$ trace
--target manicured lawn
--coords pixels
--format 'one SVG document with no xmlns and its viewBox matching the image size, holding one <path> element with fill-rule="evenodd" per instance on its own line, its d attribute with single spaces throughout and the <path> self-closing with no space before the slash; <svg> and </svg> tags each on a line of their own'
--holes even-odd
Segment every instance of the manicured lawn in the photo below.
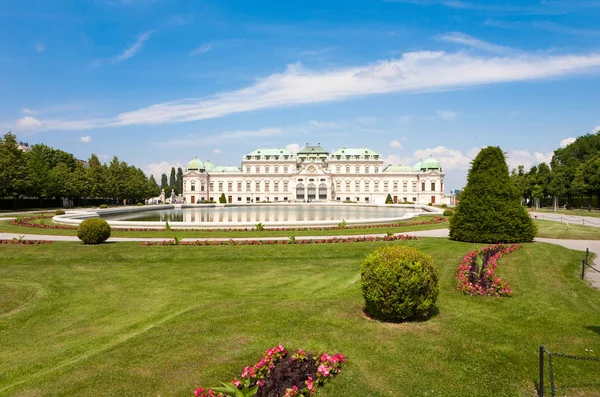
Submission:
<svg viewBox="0 0 600 397">
<path fill-rule="evenodd" d="M 596 217 L 600 218 L 600 211 L 594 208 L 591 212 L 586 209 L 577 209 L 567 210 L 561 209 L 554 211 L 551 209 L 544 208 L 538 210 L 538 212 L 547 213 L 551 213 L 567 215 L 576 216 L 583 216 Z"/>
<path fill-rule="evenodd" d="M 561 223 L 560 222 L 541 220 L 536 220 L 534 221 L 538 228 L 538 232 L 536 237 L 540 237 L 560 239 L 592 240 L 600 240 L 600 228 L 596 227 Z"/>
<path fill-rule="evenodd" d="M 340 376 L 325 388 L 326 396 L 533 396 L 538 372 L 538 345 L 543 344 L 550 350 L 586 356 L 586 348 L 600 355 L 600 294 L 578 279 L 581 253 L 537 242 L 501 259 L 498 274 L 512 284 L 513 298 L 488 298 L 461 296 L 455 289 L 455 271 L 463 255 L 475 246 L 438 238 L 407 242 L 433 256 L 441 274 L 440 312 L 427 322 L 389 325 L 363 317 L 359 278 L 360 260 L 370 251 L 387 243 L 366 243 L 319 245 L 187 247 L 141 247 L 135 243 L 117 243 L 91 247 L 75 243 L 57 243 L 41 246 L 0 246 L 0 294 L 8 296 L 0 301 L 0 395 L 189 396 L 195 387 L 217 384 L 239 374 L 244 366 L 255 362 L 266 348 L 282 343 L 289 348 L 343 353 L 349 359 Z M 556 359 L 555 375 L 561 395 L 592 395 L 600 389 L 597 363 Z"/>
<path fill-rule="evenodd" d="M 390 227 L 364 228 L 357 229 L 353 228 L 341 229 L 317 230 L 276 231 L 266 230 L 260 232 L 256 231 L 204 231 L 200 230 L 196 231 L 179 231 L 175 229 L 171 231 L 160 230 L 154 231 L 111 231 L 111 237 L 159 237 L 172 238 L 174 234 L 181 234 L 186 238 L 204 238 L 217 237 L 232 238 L 239 237 L 243 238 L 248 237 L 266 237 L 283 236 L 288 237 L 292 235 L 299 236 L 349 235 L 360 234 L 383 234 L 389 231 L 396 233 L 411 231 L 439 229 L 448 227 L 448 221 L 440 223 L 421 225 Z M 75 229 L 47 229 L 24 226 L 14 225 L 9 220 L 0 221 L 0 232 L 24 234 L 61 235 L 70 235 L 74 236 L 78 234 Z M 431 221 L 434 217 L 432 216 L 416 217 L 413 221 L 408 221 L 408 225 L 412 222 Z M 52 223 L 49 219 L 48 224 Z"/>
</svg>

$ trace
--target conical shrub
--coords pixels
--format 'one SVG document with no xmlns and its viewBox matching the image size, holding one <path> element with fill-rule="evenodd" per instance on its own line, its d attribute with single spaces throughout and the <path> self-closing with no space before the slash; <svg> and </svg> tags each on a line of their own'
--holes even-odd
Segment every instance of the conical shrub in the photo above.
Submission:
<svg viewBox="0 0 600 397">
<path fill-rule="evenodd" d="M 499 147 L 488 147 L 481 150 L 473 162 L 467 178 L 467 184 L 460 194 L 460 201 L 454 214 L 450 219 L 450 239 L 459 241 L 489 243 L 532 242 L 536 233 L 536 228 L 525 209 L 520 203 L 519 193 L 509 177 L 509 173 L 504 154 Z"/>
</svg>

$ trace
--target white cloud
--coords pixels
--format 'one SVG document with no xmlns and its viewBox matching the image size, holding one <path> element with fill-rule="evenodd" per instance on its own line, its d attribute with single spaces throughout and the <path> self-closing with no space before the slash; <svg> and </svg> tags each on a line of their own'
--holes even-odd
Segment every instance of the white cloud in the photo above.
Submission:
<svg viewBox="0 0 600 397">
<path fill-rule="evenodd" d="M 184 139 L 178 139 L 162 142 L 155 142 L 154 145 L 169 147 L 183 147 L 213 145 L 233 142 L 237 142 L 241 140 L 265 138 L 277 137 L 284 134 L 284 130 L 280 128 L 262 128 L 264 129 L 252 130 L 243 130 L 223 132 L 213 135 L 208 136 L 204 135 L 201 136 L 189 135 Z"/>
<path fill-rule="evenodd" d="M 206 54 L 206 53 L 210 51 L 212 47 L 211 43 L 206 43 L 194 49 L 194 50 L 189 54 L 193 56 Z"/>
<path fill-rule="evenodd" d="M 160 184 L 161 176 L 164 172 L 168 177 L 173 166 L 176 170 L 180 167 L 185 170 L 184 166 L 180 163 L 176 162 L 174 163 L 163 161 L 159 163 L 151 163 L 146 165 L 143 169 L 147 176 L 153 175 L 158 183 Z"/>
<path fill-rule="evenodd" d="M 394 116 L 393 122 L 395 123 L 394 124 L 402 126 L 407 125 L 413 118 L 413 116 L 411 115 L 403 115 L 395 117 Z"/>
<path fill-rule="evenodd" d="M 528 150 L 511 150 L 506 153 L 506 159 L 509 169 L 516 169 L 519 165 L 523 165 L 526 170 L 527 170 L 533 166 L 543 162 L 549 163 L 552 157 L 553 152 L 544 153 L 538 152 L 533 152 L 533 153 Z"/>
<path fill-rule="evenodd" d="M 29 114 L 34 115 L 38 113 L 38 111 L 34 109 L 24 108 L 19 111 L 23 114 Z"/>
<path fill-rule="evenodd" d="M 15 126 L 16 131 L 35 131 L 41 129 L 44 125 L 42 121 L 30 116 L 26 116 L 16 121 Z"/>
<path fill-rule="evenodd" d="M 574 142 L 575 142 L 576 138 L 572 137 L 568 137 L 560 141 L 560 147 L 563 148 Z"/>
<path fill-rule="evenodd" d="M 118 63 L 133 57 L 141 50 L 146 40 L 148 40 L 155 31 L 154 30 L 142 33 L 136 40 L 134 44 L 128 48 L 122 53 L 112 59 L 112 61 Z"/>
<path fill-rule="evenodd" d="M 437 147 L 418 150 L 414 151 L 413 157 L 416 161 L 425 160 L 431 156 L 440 162 L 443 169 L 447 171 L 452 170 L 468 170 L 468 169 L 473 158 L 474 149 L 470 150 L 467 155 L 458 150 L 449 149 L 443 146 L 437 146 Z"/>
<path fill-rule="evenodd" d="M 90 143 L 92 140 L 91 136 L 81 136 L 80 139 L 81 142 L 86 143 Z"/>
<path fill-rule="evenodd" d="M 389 145 L 390 148 L 402 149 L 403 147 L 403 145 L 398 140 L 394 140 L 390 142 Z"/>
<path fill-rule="evenodd" d="M 46 47 L 43 43 L 39 42 L 36 42 L 33 47 L 36 52 L 42 52 L 46 51 L 47 48 Z"/>
<path fill-rule="evenodd" d="M 457 116 L 458 118 L 458 113 L 453 111 L 445 110 L 437 110 L 436 113 L 437 117 L 444 120 L 451 120 L 456 118 Z"/>
<path fill-rule="evenodd" d="M 593 131 L 593 133 L 600 132 L 600 125 L 598 126 L 596 126 Z"/>
<path fill-rule="evenodd" d="M 400 58 L 378 62 L 361 66 L 322 70 L 308 70 L 297 64 L 288 66 L 286 72 L 274 74 L 258 80 L 255 84 L 238 90 L 218 93 L 208 97 L 161 103 L 121 114 L 111 118 L 71 121 L 58 120 L 44 121 L 45 129 L 78 129 L 172 123 L 216 118 L 231 114 L 256 110 L 337 101 L 364 96 L 397 92 L 416 92 L 446 90 L 468 86 L 542 79 L 596 70 L 600 67 L 600 54 L 576 55 L 541 55 L 537 54 L 499 57 L 476 56 L 462 52 L 454 53 L 423 51 L 403 54 Z M 128 51 L 129 57 L 140 48 L 140 44 L 135 51 Z"/>
<path fill-rule="evenodd" d="M 383 158 L 384 163 L 384 167 L 388 165 L 403 165 L 412 167 L 414 162 L 412 158 L 408 157 L 402 157 L 394 154 L 390 154 Z"/>
<path fill-rule="evenodd" d="M 216 148 L 212 150 L 212 153 L 215 154 L 221 154 L 224 152 L 221 149 L 217 148 Z"/>
<path fill-rule="evenodd" d="M 490 52 L 503 54 L 516 52 L 513 49 L 506 47 L 487 42 L 465 34 L 458 32 L 451 32 L 453 33 L 448 33 L 439 37 L 442 40 L 455 43 L 460 44 Z"/>
<path fill-rule="evenodd" d="M 291 143 L 285 146 L 286 149 L 293 154 L 296 154 L 301 149 L 299 144 L 297 143 Z"/>
<path fill-rule="evenodd" d="M 310 125 L 319 129 L 338 129 L 342 127 L 340 123 L 339 122 L 329 121 L 325 121 L 311 120 L 309 123 Z"/>
</svg>

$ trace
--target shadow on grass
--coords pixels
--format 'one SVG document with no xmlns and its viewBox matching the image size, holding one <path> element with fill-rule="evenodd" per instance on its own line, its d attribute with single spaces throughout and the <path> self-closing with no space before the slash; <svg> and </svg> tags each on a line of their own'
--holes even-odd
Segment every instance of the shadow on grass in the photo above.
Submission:
<svg viewBox="0 0 600 397">
<path fill-rule="evenodd" d="M 593 332 L 594 332 L 600 336 L 600 326 L 586 326 L 585 328 Z"/>
<path fill-rule="evenodd" d="M 368 319 L 374 321 L 384 324 L 402 324 L 419 323 L 423 323 L 428 321 L 439 315 L 440 312 L 438 307 L 436 305 L 431 311 L 428 316 L 429 317 L 423 318 L 420 317 L 416 318 L 408 319 L 404 321 L 396 321 L 390 320 L 380 319 L 368 312 L 364 306 L 362 312 L 363 317 Z"/>
</svg>

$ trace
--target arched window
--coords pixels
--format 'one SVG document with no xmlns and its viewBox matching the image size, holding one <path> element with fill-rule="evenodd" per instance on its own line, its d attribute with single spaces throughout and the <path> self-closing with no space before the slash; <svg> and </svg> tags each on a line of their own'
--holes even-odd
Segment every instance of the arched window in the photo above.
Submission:
<svg viewBox="0 0 600 397">
<path fill-rule="evenodd" d="M 305 186 L 301 183 L 296 186 L 296 199 L 299 200 L 304 200 L 305 196 Z"/>
<path fill-rule="evenodd" d="M 316 186 L 312 183 L 308 185 L 307 192 L 307 196 L 308 200 L 312 200 L 316 199 Z"/>
<path fill-rule="evenodd" d="M 326 200 L 327 198 L 327 185 L 323 183 L 322 182 L 319 186 L 319 200 Z"/>
</svg>

